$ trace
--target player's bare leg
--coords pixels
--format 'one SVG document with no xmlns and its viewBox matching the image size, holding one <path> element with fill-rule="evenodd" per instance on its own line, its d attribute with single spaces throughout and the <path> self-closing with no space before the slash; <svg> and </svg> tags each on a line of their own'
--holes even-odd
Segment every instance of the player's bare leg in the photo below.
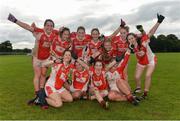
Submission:
<svg viewBox="0 0 180 121">
<path fill-rule="evenodd" d="M 135 76 L 136 88 L 134 92 L 135 93 L 140 93 L 141 91 L 141 77 L 145 68 L 145 67 L 142 66 L 138 64 L 136 65 Z"/>
<path fill-rule="evenodd" d="M 111 90 L 108 95 L 109 100 L 116 101 L 126 101 L 127 100 L 126 96 L 119 92 L 114 90 Z"/>
<path fill-rule="evenodd" d="M 153 73 L 155 69 L 155 65 L 148 65 L 147 68 L 145 77 L 145 81 L 144 94 L 143 93 L 144 99 L 146 97 L 151 85 L 151 78 Z"/>
<path fill-rule="evenodd" d="M 46 99 L 49 105 L 50 105 L 57 108 L 62 106 L 63 104 L 60 96 L 59 93 L 53 93 L 49 95 Z"/>
<path fill-rule="evenodd" d="M 69 91 L 65 90 L 66 91 L 63 91 L 60 95 L 63 102 L 72 102 L 73 100 L 73 98 Z"/>
</svg>

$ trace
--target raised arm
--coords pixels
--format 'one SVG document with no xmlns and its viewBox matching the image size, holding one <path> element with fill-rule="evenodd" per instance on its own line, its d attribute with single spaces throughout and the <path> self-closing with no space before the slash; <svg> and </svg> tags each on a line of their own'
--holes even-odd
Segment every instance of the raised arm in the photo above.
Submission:
<svg viewBox="0 0 180 121">
<path fill-rule="evenodd" d="M 89 68 L 88 64 L 83 61 L 84 60 L 78 59 L 77 58 L 77 62 L 87 70 L 89 70 Z"/>
<path fill-rule="evenodd" d="M 109 64 L 108 65 L 105 69 L 105 71 L 107 71 L 117 63 L 121 62 L 124 58 L 126 54 L 127 55 L 130 55 L 130 50 L 128 49 L 125 53 L 120 56 L 117 56 L 115 60 L 114 60 Z M 124 61 L 123 60 L 123 62 L 124 62 Z"/>
<path fill-rule="evenodd" d="M 128 62 L 130 56 L 130 52 L 129 48 L 126 52 L 121 64 L 120 67 L 117 68 L 117 70 L 123 72 Z"/>
<path fill-rule="evenodd" d="M 157 14 L 157 19 L 158 19 L 156 24 L 151 28 L 148 34 L 148 35 L 150 38 L 153 34 L 154 36 L 154 34 L 158 28 L 159 26 L 163 21 L 165 17 L 162 15 Z"/>
<path fill-rule="evenodd" d="M 87 70 L 89 70 L 89 66 L 82 60 L 78 58 L 76 54 L 73 52 L 71 52 L 72 58 L 75 60 L 82 66 Z"/>
<path fill-rule="evenodd" d="M 165 17 L 162 15 L 157 14 L 157 18 L 158 20 L 156 24 L 151 28 L 148 34 L 148 37 L 151 37 L 153 34 L 154 36 L 154 34 L 158 28 L 159 26 L 163 21 Z M 142 33 L 140 34 L 145 34 L 145 32 L 142 25 L 137 25 L 136 28 Z"/>
<path fill-rule="evenodd" d="M 121 22 L 120 26 L 108 37 L 111 39 L 116 36 L 119 32 L 121 27 L 124 27 L 126 25 L 125 20 L 124 22 L 121 18 Z"/>
<path fill-rule="evenodd" d="M 35 29 L 31 26 L 23 22 L 22 22 L 17 19 L 16 18 L 15 16 L 10 13 L 9 12 L 8 20 L 14 23 L 27 30 L 31 32 L 35 31 L 33 30 Z"/>
</svg>

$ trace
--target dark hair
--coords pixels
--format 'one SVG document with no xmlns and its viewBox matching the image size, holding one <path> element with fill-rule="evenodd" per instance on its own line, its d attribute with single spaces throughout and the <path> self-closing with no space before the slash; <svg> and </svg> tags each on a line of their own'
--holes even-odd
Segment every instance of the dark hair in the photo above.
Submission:
<svg viewBox="0 0 180 121">
<path fill-rule="evenodd" d="M 132 35 L 133 36 L 136 38 L 137 43 L 140 48 L 141 46 L 142 42 L 141 44 L 141 39 L 137 37 L 137 35 L 133 33 L 129 33 L 126 38 L 129 45 L 128 38 L 128 36 Z"/>
<path fill-rule="evenodd" d="M 67 49 L 65 49 L 63 53 L 63 57 L 65 53 L 68 52 L 72 53 L 71 50 Z"/>
<path fill-rule="evenodd" d="M 95 61 L 93 64 L 94 67 L 97 62 L 103 63 L 102 64 L 102 66 L 104 69 L 105 65 L 103 61 L 103 60 L 98 59 L 96 60 Z"/>
<path fill-rule="evenodd" d="M 125 29 L 128 33 L 129 31 L 129 27 L 127 26 L 123 26 L 125 27 L 121 27 L 120 29 Z"/>
<path fill-rule="evenodd" d="M 71 53 L 71 50 L 67 49 L 63 52 L 63 58 L 64 60 L 64 56 L 66 52 L 70 52 Z M 72 59 L 69 61 L 70 64 Z M 72 56 L 73 55 L 71 55 L 71 56 Z"/>
<path fill-rule="evenodd" d="M 128 33 L 126 38 L 128 41 L 128 36 L 132 35 L 133 36 L 136 38 L 137 38 L 136 34 L 132 33 Z"/>
<path fill-rule="evenodd" d="M 91 31 L 91 35 L 93 31 L 97 31 L 99 35 L 100 33 L 98 28 L 93 28 Z"/>
<path fill-rule="evenodd" d="M 107 52 L 105 51 L 107 51 L 104 46 L 104 43 L 108 42 L 111 43 L 112 46 L 112 40 L 109 38 L 105 38 L 105 40 L 103 42 L 102 47 L 103 51 Z"/>
<path fill-rule="evenodd" d="M 62 30 L 62 31 L 59 32 L 60 37 L 62 37 L 62 34 L 66 31 L 68 31 L 70 34 L 70 29 L 66 27 L 65 26 Z"/>
<path fill-rule="evenodd" d="M 47 22 L 51 22 L 53 24 L 53 28 L 55 25 L 53 21 L 54 20 L 49 19 L 46 19 L 44 23 L 44 27 L 47 23 Z"/>
<path fill-rule="evenodd" d="M 85 28 L 82 26 L 79 26 L 77 29 L 77 33 L 81 28 L 85 33 Z"/>
</svg>

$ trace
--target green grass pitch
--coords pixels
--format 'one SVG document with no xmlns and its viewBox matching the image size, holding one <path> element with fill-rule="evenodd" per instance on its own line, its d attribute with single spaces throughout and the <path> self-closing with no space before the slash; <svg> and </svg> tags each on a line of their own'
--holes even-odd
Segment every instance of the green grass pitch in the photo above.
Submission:
<svg viewBox="0 0 180 121">
<path fill-rule="evenodd" d="M 75 119 L 79 120 L 84 119 L 97 119 L 95 120 L 102 119 L 137 119 L 154 119 L 158 120 L 163 119 L 180 119 L 180 53 L 161 53 L 157 55 L 158 59 L 158 63 L 155 71 L 152 78 L 152 84 L 148 99 L 141 102 L 139 106 L 134 106 L 126 102 L 110 102 L 110 109 L 106 110 L 102 109 L 96 101 L 86 101 L 82 100 L 71 103 L 64 103 L 63 107 L 56 109 L 51 107 L 47 110 L 42 110 L 37 106 L 27 106 L 26 102 L 34 96 L 32 78 L 33 80 L 33 73 L 31 61 L 31 56 L 0 56 L 0 120 L 7 119 L 18 119 L 16 120 L 25 119 L 37 119 L 54 120 Z M 132 88 L 135 89 L 135 84 L 133 78 L 136 62 L 134 55 L 131 55 L 130 61 L 128 69 L 129 77 L 129 82 Z M 145 79 L 143 77 L 142 81 Z"/>
</svg>

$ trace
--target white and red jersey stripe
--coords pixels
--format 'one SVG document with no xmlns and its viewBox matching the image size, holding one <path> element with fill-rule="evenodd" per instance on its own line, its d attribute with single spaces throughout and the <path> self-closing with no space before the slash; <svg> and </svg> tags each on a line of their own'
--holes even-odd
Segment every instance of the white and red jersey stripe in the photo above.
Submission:
<svg viewBox="0 0 180 121">
<path fill-rule="evenodd" d="M 43 29 L 38 28 L 34 28 L 34 30 L 33 34 L 36 39 L 34 48 L 33 49 L 33 55 L 37 57 L 38 59 L 43 60 L 47 59 L 50 55 L 50 49 L 53 39 L 57 36 L 58 32 L 57 30 L 53 30 L 50 35 L 47 35 Z"/>
<path fill-rule="evenodd" d="M 90 70 L 91 82 L 91 86 L 94 87 L 99 90 L 106 90 L 108 88 L 108 84 L 106 79 L 106 75 L 104 70 L 103 69 L 100 75 L 97 75 L 95 72 L 95 71 L 94 67 L 91 67 Z"/>
<path fill-rule="evenodd" d="M 86 37 L 84 40 L 80 40 L 76 38 L 74 40 L 73 38 L 72 50 L 76 53 L 78 57 L 83 57 L 83 51 L 86 47 L 86 45 L 87 47 L 90 41 L 90 39 L 86 39 Z"/>
<path fill-rule="evenodd" d="M 77 90 L 75 89 L 80 90 L 81 90 L 85 88 L 87 89 L 87 84 L 89 81 L 89 71 L 88 70 L 84 70 L 80 72 L 76 69 L 73 71 L 72 84 L 74 89 Z"/>
<path fill-rule="evenodd" d="M 128 45 L 127 41 L 122 39 L 120 35 L 119 36 L 115 36 L 112 40 L 112 46 L 114 50 L 116 55 L 119 56 L 123 54 L 125 51 L 126 53 L 127 48 L 128 50 Z"/>
<path fill-rule="evenodd" d="M 141 39 L 142 44 L 140 45 L 142 46 L 136 46 L 138 47 L 134 48 L 134 53 L 135 51 L 136 57 L 137 59 L 139 64 L 143 65 L 147 65 L 153 62 L 156 63 L 157 61 L 157 59 L 155 55 L 152 51 L 149 45 L 150 40 L 149 39 L 148 35 L 143 35 Z M 142 51 L 144 52 L 144 55 L 143 56 L 139 56 L 138 53 L 139 52 Z"/>
<path fill-rule="evenodd" d="M 71 41 L 64 41 L 58 36 L 56 36 L 53 41 L 52 44 L 52 50 L 58 57 L 62 57 L 65 50 L 69 49 L 72 45 Z"/>
<path fill-rule="evenodd" d="M 55 85 L 54 85 L 56 89 L 61 89 L 65 81 L 67 81 L 68 77 L 68 75 L 73 68 L 74 70 L 74 64 L 70 63 L 72 64 L 70 64 L 67 66 L 66 66 L 63 64 L 58 65 L 60 66 L 56 75 L 55 80 Z"/>
<path fill-rule="evenodd" d="M 103 42 L 98 40 L 99 41 L 95 42 L 92 40 L 91 40 L 88 45 L 88 51 L 89 49 L 88 55 L 90 56 L 97 52 L 98 51 L 102 51 L 102 46 Z"/>
</svg>

